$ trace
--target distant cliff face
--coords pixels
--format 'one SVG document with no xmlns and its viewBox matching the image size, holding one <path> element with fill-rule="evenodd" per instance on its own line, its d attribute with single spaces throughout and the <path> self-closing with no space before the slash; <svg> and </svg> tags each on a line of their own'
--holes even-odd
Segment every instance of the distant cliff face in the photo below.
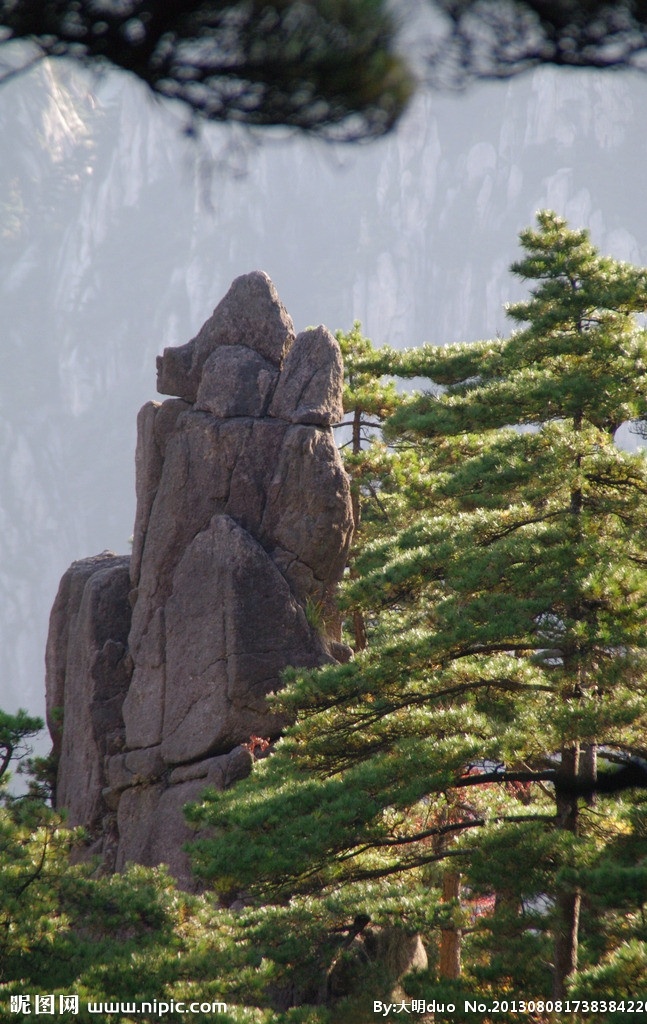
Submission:
<svg viewBox="0 0 647 1024">
<path fill-rule="evenodd" d="M 105 553 L 73 564 L 64 576 L 51 614 L 47 653 L 48 718 L 58 762 L 56 805 L 67 810 L 69 823 L 86 825 L 109 868 L 119 870 L 127 862 L 168 863 L 184 885 L 192 884 L 182 845 L 190 835 L 181 808 L 207 785 L 223 788 L 248 771 L 252 757 L 243 745 L 254 735 L 276 739 L 284 723 L 267 709 L 266 695 L 280 687 L 281 672 L 288 666 L 312 667 L 348 655 L 337 634 L 333 594 L 343 571 L 353 528 L 349 487 L 330 427 L 341 419 L 343 372 L 338 344 L 323 326 L 298 335 L 268 276 L 258 271 L 237 279 L 197 336 L 182 348 L 167 348 L 158 360 L 158 390 L 176 396 L 163 403 L 148 403 L 139 413 L 136 464 L 137 507 L 131 559 Z M 311 626 L 309 608 L 317 608 L 318 630 Z"/>
</svg>

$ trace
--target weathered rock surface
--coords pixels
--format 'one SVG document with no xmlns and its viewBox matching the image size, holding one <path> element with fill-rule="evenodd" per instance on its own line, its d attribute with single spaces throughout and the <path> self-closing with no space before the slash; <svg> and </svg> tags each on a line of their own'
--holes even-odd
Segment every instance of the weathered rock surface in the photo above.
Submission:
<svg viewBox="0 0 647 1024">
<path fill-rule="evenodd" d="M 158 390 L 178 396 L 162 403 L 147 403 L 139 413 L 136 458 L 137 507 L 129 574 L 128 559 L 105 555 L 74 564 L 63 579 L 52 613 L 47 656 L 49 721 L 59 762 L 57 805 L 68 808 L 72 823 L 91 824 L 112 859 L 108 866 L 120 870 L 130 859 L 146 864 L 167 863 L 184 885 L 191 886 L 189 863 L 181 847 L 192 835 L 181 809 L 208 785 L 223 789 L 248 772 L 252 758 L 243 745 L 254 735 L 275 739 L 284 723 L 267 709 L 266 695 L 281 686 L 281 674 L 288 665 L 313 667 L 340 656 L 333 595 L 344 568 L 353 526 L 349 487 L 330 429 L 342 416 L 342 364 L 337 342 L 323 326 L 294 337 L 292 323 L 267 275 L 256 272 L 237 279 L 195 339 L 178 349 L 167 349 L 158 360 Z M 318 609 L 319 629 L 313 628 L 305 612 L 309 604 Z"/>
<path fill-rule="evenodd" d="M 162 403 L 150 402 L 143 406 L 138 415 L 137 424 L 137 444 L 135 456 L 136 474 L 136 496 L 137 500 L 131 560 L 131 578 L 135 587 L 138 582 L 144 543 L 148 527 L 153 500 L 158 488 L 165 456 L 166 442 L 173 433 L 180 414 L 190 408 L 189 404 L 179 400 Z"/>
<path fill-rule="evenodd" d="M 100 828 L 105 809 L 102 799 L 105 784 L 105 759 L 120 749 L 123 733 L 121 707 L 130 679 L 130 664 L 127 645 L 130 622 L 129 589 L 129 558 L 106 553 L 73 564 L 63 577 L 52 611 L 46 655 L 48 721 L 58 759 L 57 805 L 66 808 L 70 826 L 84 824 L 92 833 Z"/>
<path fill-rule="evenodd" d="M 221 418 L 241 416 L 264 416 L 278 378 L 278 372 L 270 362 L 255 352 L 242 346 L 218 347 L 206 360 L 197 394 L 196 407 Z"/>
<path fill-rule="evenodd" d="M 186 821 L 183 811 L 184 805 L 198 800 L 206 787 L 223 790 L 249 774 L 252 764 L 252 756 L 246 749 L 239 747 L 227 754 L 174 770 L 165 782 L 134 785 L 124 791 L 118 805 L 118 828 L 120 840 L 115 863 L 115 870 L 122 870 L 129 861 L 151 866 L 165 863 L 181 885 L 189 890 L 197 887 L 191 872 L 190 859 L 184 848 L 185 844 L 200 835 Z"/>
<path fill-rule="evenodd" d="M 343 365 L 339 346 L 330 332 L 323 325 L 299 334 L 288 354 L 270 410 L 271 415 L 296 423 L 326 426 L 340 422 L 343 417 L 342 393 L 343 385 Z"/>
<path fill-rule="evenodd" d="M 164 760 L 170 765 L 190 761 L 231 749 L 254 734 L 277 735 L 283 723 L 267 713 L 264 697 L 280 685 L 280 674 L 287 665 L 314 667 L 326 659 L 326 652 L 308 624 L 302 607 L 298 604 L 288 584 L 259 543 L 227 516 L 216 515 L 188 546 L 174 574 L 173 592 L 166 605 L 166 680 L 161 749 Z"/>
<path fill-rule="evenodd" d="M 161 394 L 175 395 L 192 403 L 196 400 L 205 362 L 214 350 L 221 346 L 246 346 L 279 368 L 295 337 L 292 321 L 280 300 L 273 284 L 267 275 L 258 271 L 237 278 L 196 337 L 185 345 L 177 348 L 167 348 L 157 362 L 158 376 L 157 388 Z"/>
</svg>

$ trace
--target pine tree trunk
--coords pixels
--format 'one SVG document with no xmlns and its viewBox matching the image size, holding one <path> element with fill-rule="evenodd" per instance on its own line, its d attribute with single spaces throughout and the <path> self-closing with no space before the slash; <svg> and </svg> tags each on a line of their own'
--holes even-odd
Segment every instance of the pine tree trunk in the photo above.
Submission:
<svg viewBox="0 0 647 1024">
<path fill-rule="evenodd" d="M 456 979 L 460 977 L 461 971 L 461 930 L 455 926 L 441 929 L 440 948 L 439 977 L 447 979 Z M 443 902 L 450 902 L 460 898 L 460 886 L 461 874 L 455 871 L 447 870 L 443 876 Z"/>
<path fill-rule="evenodd" d="M 368 643 L 365 622 L 363 614 L 358 608 L 353 611 L 353 626 L 355 647 L 355 651 L 357 652 L 365 649 Z"/>
<path fill-rule="evenodd" d="M 364 616 L 360 609 L 354 609 L 352 614 L 355 651 L 357 652 L 365 649 L 367 645 L 367 636 Z M 353 541 L 357 535 L 359 529 L 361 514 L 361 508 L 359 484 L 355 481 L 351 481 L 351 501 L 354 526 Z M 352 450 L 355 455 L 361 451 L 361 409 L 356 409 L 353 416 L 352 435 Z M 351 578 L 355 577 L 351 561 L 350 570 Z"/>
<path fill-rule="evenodd" d="M 566 994 L 566 983 L 569 976 L 576 971 L 578 962 L 578 939 L 581 896 L 577 890 L 558 894 L 555 905 L 554 964 L 553 997 L 562 1000 Z M 557 812 L 558 828 L 577 834 L 578 826 L 578 798 L 574 796 L 557 794 Z M 576 781 L 580 772 L 580 749 L 578 744 L 562 749 L 562 762 L 560 771 L 566 780 Z"/>
<path fill-rule="evenodd" d="M 569 976 L 576 971 L 578 962 L 578 938 L 581 897 L 580 892 L 571 892 L 558 897 L 556 903 L 556 909 L 558 916 L 555 933 L 554 954 L 554 969 L 553 998 L 562 999 L 567 995 L 566 982 Z"/>
<path fill-rule="evenodd" d="M 557 893 L 555 908 L 553 998 L 562 1000 L 566 995 L 566 981 L 578 968 L 578 944 L 581 895 L 577 890 Z M 583 758 L 578 742 L 562 750 L 560 772 L 566 781 L 576 782 L 582 772 L 589 775 L 595 768 L 594 756 L 585 750 Z M 578 796 L 558 794 L 556 799 L 557 827 L 577 835 L 578 830 Z M 576 521 L 579 522 L 583 506 L 583 493 L 580 485 L 571 490 L 570 510 Z M 581 410 L 574 415 L 573 428 L 576 433 L 582 429 L 583 416 Z M 579 679 L 578 667 L 575 658 L 569 667 L 574 678 Z M 581 455 L 574 460 L 578 475 L 581 469 Z M 564 665 L 566 669 L 568 659 L 564 657 Z M 579 693 L 579 682 L 574 691 Z"/>
</svg>

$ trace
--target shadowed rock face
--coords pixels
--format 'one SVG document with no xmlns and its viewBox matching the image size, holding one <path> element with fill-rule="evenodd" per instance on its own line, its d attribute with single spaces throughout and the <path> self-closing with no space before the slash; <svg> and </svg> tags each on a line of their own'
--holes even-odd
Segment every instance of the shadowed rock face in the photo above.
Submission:
<svg viewBox="0 0 647 1024">
<path fill-rule="evenodd" d="M 284 724 L 267 709 L 266 695 L 280 687 L 282 671 L 288 666 L 314 667 L 332 660 L 331 650 L 339 652 L 332 597 L 345 565 L 352 532 L 351 494 L 330 429 L 342 416 L 342 364 L 337 342 L 323 326 L 294 337 L 293 325 L 268 276 L 258 271 L 237 279 L 195 339 L 158 357 L 158 390 L 178 397 L 144 406 L 139 415 L 136 460 L 137 508 L 131 559 L 105 554 L 73 565 L 64 576 L 51 616 L 47 655 L 48 720 L 59 760 L 57 805 L 68 809 L 71 823 L 89 826 L 110 869 L 121 869 L 129 859 L 147 864 L 167 862 L 183 885 L 192 885 L 183 844 L 191 837 L 181 809 L 207 785 L 223 788 L 250 771 L 251 757 L 243 746 L 252 734 L 275 739 Z M 306 603 L 316 604 L 326 625 L 322 635 L 307 622 Z"/>
<path fill-rule="evenodd" d="M 46 651 L 48 724 L 54 743 L 54 752 L 68 769 L 59 773 L 56 796 L 58 806 L 66 808 L 70 826 L 85 825 L 91 832 L 100 829 L 103 810 L 102 790 L 106 787 L 105 760 L 121 748 L 123 732 L 121 708 L 129 684 L 131 665 L 127 650 L 130 615 L 129 595 L 130 587 L 128 558 L 105 553 L 72 564 L 63 577 L 50 617 L 50 631 Z"/>
</svg>

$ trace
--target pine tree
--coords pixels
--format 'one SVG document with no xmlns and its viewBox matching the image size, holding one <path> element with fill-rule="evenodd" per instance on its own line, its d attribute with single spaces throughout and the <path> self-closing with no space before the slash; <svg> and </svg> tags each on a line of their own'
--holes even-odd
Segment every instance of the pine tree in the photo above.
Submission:
<svg viewBox="0 0 647 1024">
<path fill-rule="evenodd" d="M 344 369 L 343 405 L 345 417 L 337 430 L 343 434 L 351 433 L 348 439 L 339 442 L 346 470 L 350 476 L 353 519 L 355 524 L 353 546 L 349 559 L 349 573 L 354 576 L 353 562 L 358 551 L 387 528 L 390 517 L 386 505 L 398 488 L 396 468 L 399 464 L 381 440 L 381 431 L 385 418 L 396 410 L 400 400 L 393 382 L 384 383 L 380 374 L 376 374 L 371 368 L 377 354 L 370 340 L 362 335 L 360 322 L 356 320 L 350 332 L 337 331 L 336 336 L 342 353 Z M 351 632 L 354 649 L 358 652 L 367 646 L 367 627 L 361 610 L 354 607 L 348 616 L 352 622 Z"/>
<path fill-rule="evenodd" d="M 485 954 L 471 965 L 472 976 L 514 989 L 528 983 L 561 998 L 578 967 L 579 921 L 603 902 L 594 880 L 634 871 L 636 908 L 643 902 L 645 871 L 634 854 L 641 818 L 632 789 L 606 797 L 610 771 L 645 752 L 647 659 L 647 466 L 643 451 L 621 451 L 613 439 L 620 424 L 647 419 L 647 336 L 635 316 L 647 310 L 647 272 L 598 255 L 585 231 L 571 231 L 559 217 L 546 211 L 521 237 L 524 256 L 511 270 L 535 285 L 530 298 L 507 311 L 520 328 L 507 340 L 382 354 L 373 371 L 430 379 L 431 390 L 404 403 L 387 423 L 387 438 L 404 451 L 415 450 L 418 470 L 406 484 L 407 505 L 385 535 L 362 551 L 344 600 L 375 619 L 368 647 L 349 664 L 294 675 L 276 703 L 297 719 L 276 751 L 247 782 L 193 810 L 194 819 L 222 830 L 221 837 L 198 844 L 197 867 L 223 889 L 241 886 L 265 901 L 337 898 L 337 913 L 348 922 L 361 913 L 382 923 L 396 918 L 412 929 L 460 929 L 463 922 L 455 901 L 443 904 L 441 870 L 461 871 L 466 892 L 495 899 L 496 911 L 478 923 L 473 946 L 485 942 Z M 624 940 L 610 926 L 604 956 Z M 626 913 L 626 892 L 606 910 Z M 509 946 L 497 967 L 496 935 Z M 238 854 L 232 870 L 232 842 Z"/>
</svg>

